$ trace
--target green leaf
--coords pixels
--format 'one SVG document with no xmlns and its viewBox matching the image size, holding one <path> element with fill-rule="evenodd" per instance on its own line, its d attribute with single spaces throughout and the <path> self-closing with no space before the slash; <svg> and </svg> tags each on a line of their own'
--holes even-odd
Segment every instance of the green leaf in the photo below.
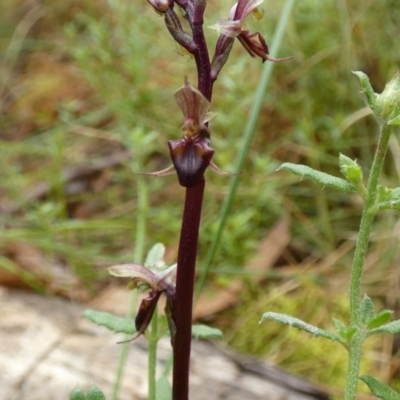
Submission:
<svg viewBox="0 0 400 400">
<path fill-rule="evenodd" d="M 367 321 L 367 327 L 370 329 L 381 327 L 381 326 L 389 321 L 393 313 L 393 311 L 389 310 L 383 310 L 372 318 Z"/>
<path fill-rule="evenodd" d="M 398 115 L 398 116 L 394 118 L 389 121 L 388 120 L 388 125 L 400 125 L 400 115 Z"/>
<path fill-rule="evenodd" d="M 105 396 L 104 395 L 100 389 L 96 386 L 94 385 L 90 387 L 87 393 L 87 400 L 106 400 Z"/>
<path fill-rule="evenodd" d="M 384 325 L 383 325 L 368 332 L 368 336 L 372 336 L 371 335 L 384 333 L 395 334 L 400 332 L 400 320 L 396 320 Z"/>
<path fill-rule="evenodd" d="M 357 163 L 356 161 L 340 153 L 339 158 L 339 163 L 340 169 L 342 173 L 346 178 L 348 181 L 356 185 L 357 185 L 363 182 L 363 174 L 361 168 Z"/>
<path fill-rule="evenodd" d="M 378 185 L 378 205 L 379 209 L 395 209 L 400 210 L 400 188 L 398 187 L 393 189 L 385 187 L 381 185 Z"/>
<path fill-rule="evenodd" d="M 216 337 L 222 339 L 223 335 L 222 331 L 216 328 L 212 328 L 205 325 L 199 324 L 192 326 L 192 336 L 196 339 L 204 339 L 212 337 Z"/>
<path fill-rule="evenodd" d="M 369 105 L 372 110 L 375 114 L 379 116 L 382 110 L 380 109 L 382 108 L 380 104 L 379 103 L 379 98 L 380 96 L 374 92 L 369 80 L 368 76 L 364 73 L 360 71 L 351 71 L 356 75 L 357 75 L 360 80 L 360 83 L 363 90 L 363 92 L 366 96 Z"/>
<path fill-rule="evenodd" d="M 339 335 L 340 336 L 344 338 L 347 332 L 347 326 L 344 324 L 339 320 L 335 318 L 333 318 L 333 320 L 335 327 L 336 330 Z"/>
<path fill-rule="evenodd" d="M 162 376 L 157 380 L 156 385 L 156 399 L 159 400 L 172 400 L 172 391 L 171 386 L 168 380 L 165 376 Z"/>
<path fill-rule="evenodd" d="M 392 200 L 387 202 L 382 202 L 378 204 L 379 211 L 380 210 L 388 209 L 393 210 L 400 210 L 400 199 L 396 200 Z"/>
<path fill-rule="evenodd" d="M 362 322 L 366 323 L 369 320 L 373 318 L 375 314 L 374 310 L 374 306 L 372 301 L 370 297 L 366 295 L 364 295 L 364 297 L 361 303 L 361 310 L 360 308 Z"/>
<path fill-rule="evenodd" d="M 344 179 L 333 176 L 313 169 L 309 167 L 304 165 L 288 163 L 283 163 L 278 170 L 288 170 L 302 177 L 310 178 L 321 184 L 325 186 L 329 186 L 333 187 L 338 190 L 345 192 L 357 192 L 357 188 L 352 184 Z"/>
<path fill-rule="evenodd" d="M 277 321 L 278 322 L 292 326 L 309 333 L 316 337 L 323 337 L 332 341 L 336 341 L 344 345 L 346 345 L 345 341 L 340 337 L 328 331 L 319 328 L 312 325 L 308 324 L 301 320 L 289 315 L 271 312 L 266 312 L 268 313 L 264 313 L 260 322 L 260 323 L 268 319 Z"/>
<path fill-rule="evenodd" d="M 335 328 L 340 337 L 347 341 L 347 342 L 351 340 L 356 331 L 356 328 L 350 327 L 348 327 L 339 320 L 333 318 L 333 323 L 334 321 Z"/>
<path fill-rule="evenodd" d="M 86 396 L 80 387 L 76 387 L 72 392 L 70 395 L 69 400 L 87 400 Z"/>
<path fill-rule="evenodd" d="M 358 378 L 366 383 L 369 388 L 374 395 L 384 400 L 400 400 L 400 394 L 395 391 L 384 383 L 373 377 L 369 375 L 363 375 Z"/>
<path fill-rule="evenodd" d="M 161 263 L 161 268 L 164 264 L 163 257 L 164 257 L 165 251 L 165 246 L 161 243 L 156 243 L 150 250 L 147 255 L 145 263 L 145 267 L 151 269 Z"/>
<path fill-rule="evenodd" d="M 128 319 L 121 317 L 116 316 L 110 313 L 91 309 L 86 309 L 81 317 L 88 319 L 98 325 L 103 326 L 107 328 L 112 331 L 119 333 L 132 334 L 136 332 L 136 330 L 134 322 Z"/>
</svg>

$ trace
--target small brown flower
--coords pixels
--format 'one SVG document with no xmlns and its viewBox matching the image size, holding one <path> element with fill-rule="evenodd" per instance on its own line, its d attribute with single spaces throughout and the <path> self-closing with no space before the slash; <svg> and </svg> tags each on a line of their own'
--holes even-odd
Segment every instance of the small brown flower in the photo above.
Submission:
<svg viewBox="0 0 400 400">
<path fill-rule="evenodd" d="M 239 0 L 232 8 L 228 18 L 218 20 L 217 23 L 210 27 L 215 30 L 221 35 L 218 41 L 226 41 L 225 36 L 231 38 L 237 38 L 252 57 L 260 57 L 263 61 L 267 60 L 272 61 L 283 61 L 289 59 L 287 58 L 277 59 L 269 55 L 268 47 L 263 37 L 257 32 L 251 34 L 248 30 L 244 29 L 244 23 L 247 16 L 251 14 L 255 15 L 258 19 L 262 17 L 262 13 L 258 7 L 264 0 Z"/>
</svg>

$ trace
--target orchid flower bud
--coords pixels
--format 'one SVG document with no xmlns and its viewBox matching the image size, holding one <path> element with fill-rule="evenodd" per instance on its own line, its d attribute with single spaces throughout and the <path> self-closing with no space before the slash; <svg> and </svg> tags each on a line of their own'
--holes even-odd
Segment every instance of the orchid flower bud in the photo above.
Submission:
<svg viewBox="0 0 400 400">
<path fill-rule="evenodd" d="M 173 0 L 148 0 L 148 1 L 153 8 L 154 8 L 156 12 L 163 14 L 164 13 L 173 6 Z"/>
</svg>

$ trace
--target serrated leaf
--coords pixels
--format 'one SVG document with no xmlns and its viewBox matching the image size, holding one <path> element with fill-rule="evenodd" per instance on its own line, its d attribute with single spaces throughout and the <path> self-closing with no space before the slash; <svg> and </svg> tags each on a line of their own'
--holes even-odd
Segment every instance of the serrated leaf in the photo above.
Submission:
<svg viewBox="0 0 400 400">
<path fill-rule="evenodd" d="M 383 310 L 372 318 L 367 321 L 367 327 L 370 329 L 378 328 L 389 321 L 393 313 L 393 311 L 389 310 Z"/>
<path fill-rule="evenodd" d="M 310 178 L 321 184 L 325 186 L 330 186 L 338 190 L 345 192 L 357 192 L 357 188 L 349 182 L 341 178 L 336 177 L 300 164 L 285 163 L 277 170 L 288 170 L 302 177 Z"/>
<path fill-rule="evenodd" d="M 361 307 L 360 309 L 362 322 L 366 323 L 369 320 L 373 318 L 375 314 L 374 310 L 374 306 L 372 301 L 370 297 L 366 295 L 364 295 L 364 297 L 361 303 Z"/>
<path fill-rule="evenodd" d="M 116 316 L 110 313 L 91 309 L 86 309 L 82 315 L 82 317 L 88 319 L 98 325 L 103 326 L 114 332 L 119 333 L 123 333 L 131 335 L 136 332 L 135 326 L 134 322 L 128 319 L 121 317 Z"/>
<path fill-rule="evenodd" d="M 368 336 L 372 336 L 371 335 L 384 333 L 395 334 L 400 332 L 400 320 L 396 320 L 384 325 L 383 325 L 368 332 Z"/>
<path fill-rule="evenodd" d="M 199 324 L 192 326 L 192 336 L 196 339 L 204 339 L 212 337 L 216 337 L 222 339 L 223 335 L 222 331 L 216 328 L 209 327 L 205 325 Z"/>
<path fill-rule="evenodd" d="M 384 383 L 373 377 L 369 375 L 363 375 L 358 378 L 366 383 L 369 388 L 374 395 L 384 400 L 400 400 L 400 394 L 395 391 Z"/>
<path fill-rule="evenodd" d="M 80 387 L 76 387 L 72 392 L 70 395 L 69 400 L 87 400 L 86 397 L 86 396 Z"/>
<path fill-rule="evenodd" d="M 172 391 L 171 386 L 168 380 L 165 376 L 162 376 L 157 380 L 156 385 L 156 399 L 159 400 L 172 400 Z"/>
<path fill-rule="evenodd" d="M 104 395 L 100 389 L 96 386 L 94 385 L 90 387 L 87 394 L 87 400 L 106 400 L 105 396 Z"/>
<path fill-rule="evenodd" d="M 274 320 L 278 322 L 292 326 L 309 333 L 316 337 L 322 337 L 328 339 L 332 341 L 336 341 L 344 345 L 346 345 L 344 340 L 338 336 L 330 332 L 312 325 L 308 324 L 301 320 L 290 315 L 271 312 L 266 312 L 268 313 L 264 313 L 260 322 L 260 323 L 266 320 Z"/>
<path fill-rule="evenodd" d="M 161 262 L 164 264 L 163 259 L 165 252 L 165 248 L 164 244 L 160 243 L 156 243 L 150 250 L 147 255 L 146 260 L 144 265 L 148 268 L 152 268 L 156 266 Z"/>
</svg>

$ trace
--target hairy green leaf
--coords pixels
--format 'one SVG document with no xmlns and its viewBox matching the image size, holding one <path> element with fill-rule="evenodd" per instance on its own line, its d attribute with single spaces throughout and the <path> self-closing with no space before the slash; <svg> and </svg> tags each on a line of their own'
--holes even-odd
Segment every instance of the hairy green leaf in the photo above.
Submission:
<svg viewBox="0 0 400 400">
<path fill-rule="evenodd" d="M 103 326 L 107 328 L 112 331 L 119 333 L 132 334 L 136 332 L 136 330 L 134 322 L 128 319 L 121 317 L 116 316 L 110 313 L 91 309 L 86 309 L 82 316 L 88 319 L 98 325 Z"/>
<path fill-rule="evenodd" d="M 383 310 L 372 318 L 367 321 L 367 327 L 370 329 L 378 328 L 389 321 L 393 313 L 393 311 L 389 310 Z"/>
<path fill-rule="evenodd" d="M 339 158 L 339 163 L 340 169 L 342 173 L 346 178 L 349 182 L 353 183 L 356 187 L 363 186 L 363 173 L 360 166 L 358 165 L 356 161 L 340 153 Z"/>
<path fill-rule="evenodd" d="M 86 396 L 80 387 L 76 387 L 72 392 L 70 395 L 70 396 L 69 400 L 87 400 Z"/>
<path fill-rule="evenodd" d="M 378 185 L 378 205 L 379 209 L 395 209 L 400 210 L 400 189 L 399 187 L 395 188 L 388 188 L 381 185 Z"/>
<path fill-rule="evenodd" d="M 366 97 L 369 105 L 372 110 L 375 114 L 379 116 L 381 112 L 382 107 L 379 103 L 379 95 L 374 92 L 369 80 L 368 76 L 364 73 L 360 71 L 351 71 L 356 75 L 357 75 L 360 81 L 361 86 Z"/>
<path fill-rule="evenodd" d="M 375 314 L 374 310 L 374 306 L 372 301 L 370 297 L 366 295 L 364 295 L 364 297 L 361 303 L 361 310 L 360 308 L 362 322 L 366 323 L 369 320 L 373 318 Z"/>
<path fill-rule="evenodd" d="M 358 378 L 366 383 L 369 388 L 374 395 L 384 400 L 400 400 L 400 394 L 395 391 L 384 383 L 373 377 L 369 375 L 363 375 Z"/>
<path fill-rule="evenodd" d="M 371 335 L 384 333 L 395 334 L 400 332 L 400 320 L 396 320 L 384 325 L 383 325 L 368 332 L 368 336 L 372 336 Z"/>
<path fill-rule="evenodd" d="M 398 116 L 394 118 L 389 121 L 388 122 L 389 125 L 400 125 L 400 115 L 398 115 Z"/>
<path fill-rule="evenodd" d="M 352 184 L 344 179 L 333 176 L 320 171 L 315 170 L 305 165 L 288 163 L 283 163 L 278 170 L 288 170 L 302 177 L 310 178 L 321 184 L 325 186 L 330 186 L 338 190 L 345 192 L 357 192 L 357 188 Z"/>
<path fill-rule="evenodd" d="M 274 320 L 278 322 L 292 326 L 309 333 L 316 337 L 323 337 L 332 341 L 338 342 L 346 346 L 346 342 L 340 337 L 330 332 L 309 324 L 308 324 L 301 320 L 290 315 L 271 312 L 266 312 L 268 313 L 264 313 L 260 322 L 260 323 L 266 320 Z"/>
<path fill-rule="evenodd" d="M 344 339 L 347 343 L 352 338 L 356 331 L 356 329 L 351 327 L 348 327 L 339 320 L 333 318 L 333 323 L 334 321 L 335 328 L 340 337 Z"/>
<path fill-rule="evenodd" d="M 87 400 L 106 400 L 105 396 L 104 395 L 100 389 L 96 386 L 94 385 L 90 387 L 87 394 Z"/>
<path fill-rule="evenodd" d="M 156 385 L 156 399 L 159 400 L 172 400 L 172 393 L 171 386 L 166 376 L 162 376 L 157 380 Z"/>
<path fill-rule="evenodd" d="M 216 337 L 222 339 L 223 335 L 222 331 L 216 328 L 209 327 L 205 325 L 199 324 L 192 326 L 192 336 L 196 339 L 204 339 L 212 337 Z"/>
<path fill-rule="evenodd" d="M 344 324 L 339 320 L 335 318 L 333 318 L 333 320 L 335 327 L 336 330 L 340 337 L 341 336 L 342 338 L 346 338 L 345 337 L 347 333 L 347 326 Z"/>
</svg>

